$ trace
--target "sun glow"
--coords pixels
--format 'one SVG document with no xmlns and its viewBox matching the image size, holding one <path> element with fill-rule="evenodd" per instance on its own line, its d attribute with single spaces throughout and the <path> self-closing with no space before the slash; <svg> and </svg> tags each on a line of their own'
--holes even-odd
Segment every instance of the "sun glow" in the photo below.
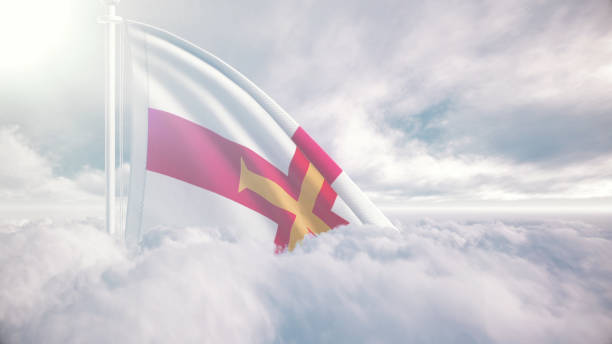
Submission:
<svg viewBox="0 0 612 344">
<path fill-rule="evenodd" d="M 2 54 L 0 66 L 0 71 L 4 74 L 8 72 L 15 73 L 22 73 L 39 64 L 47 58 L 50 53 L 59 46 L 69 24 L 70 14 L 70 4 L 68 0 L 43 1 L 37 0 L 15 0 L 4 3 L 3 17 L 0 21 L 0 41 L 2 45 Z"/>
</svg>

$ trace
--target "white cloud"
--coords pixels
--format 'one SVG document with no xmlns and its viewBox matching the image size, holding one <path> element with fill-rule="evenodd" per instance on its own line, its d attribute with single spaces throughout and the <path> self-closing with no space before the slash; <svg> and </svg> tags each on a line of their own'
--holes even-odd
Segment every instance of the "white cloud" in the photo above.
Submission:
<svg viewBox="0 0 612 344">
<path fill-rule="evenodd" d="M 488 221 L 464 222 L 424 220 L 414 224 L 400 223 L 401 233 L 374 228 L 358 227 L 342 228 L 309 240 L 292 254 L 274 255 L 271 247 L 260 247 L 236 237 L 231 240 L 215 231 L 191 228 L 161 230 L 147 234 L 137 252 L 129 253 L 100 231 L 101 223 L 88 221 L 5 223 L 0 226 L 0 337 L 5 343 L 136 342 L 386 342 L 457 343 L 470 342 L 607 343 L 612 337 L 612 291 L 610 287 L 612 242 L 605 227 L 578 221 Z"/>
<path fill-rule="evenodd" d="M 56 175 L 53 170 L 53 161 L 42 155 L 30 145 L 27 139 L 21 133 L 18 126 L 5 126 L 0 128 L 0 158 L 4 163 L 0 167 L 0 210 L 16 210 L 21 212 L 30 209 L 40 211 L 42 207 L 69 207 L 73 210 L 79 207 L 99 207 L 102 203 L 102 199 L 104 192 L 104 177 L 101 171 L 85 167 L 73 178 L 69 178 Z"/>
<path fill-rule="evenodd" d="M 317 23 L 296 25 L 287 35 L 310 30 L 308 41 L 314 48 L 305 50 L 298 42 L 283 47 L 266 82 L 274 95 L 279 95 L 302 123 L 361 185 L 379 202 L 396 205 L 409 201 L 560 199 L 601 199 L 603 204 L 610 205 L 612 190 L 609 181 L 612 142 L 606 128 L 610 126 L 612 80 L 603 76 L 610 62 L 610 2 L 594 1 L 580 4 L 548 2 L 495 2 L 452 4 L 405 4 L 390 7 L 391 17 L 384 17 L 374 10 L 364 17 L 361 4 L 339 13 L 331 10 Z"/>
</svg>

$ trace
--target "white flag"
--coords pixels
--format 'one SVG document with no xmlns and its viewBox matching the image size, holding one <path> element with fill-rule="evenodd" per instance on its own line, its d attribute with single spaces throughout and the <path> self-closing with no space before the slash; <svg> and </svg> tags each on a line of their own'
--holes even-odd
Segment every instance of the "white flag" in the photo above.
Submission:
<svg viewBox="0 0 612 344">
<path fill-rule="evenodd" d="M 291 249 L 307 235 L 315 235 L 348 223 L 368 223 L 391 227 L 390 222 L 367 198 L 342 170 L 283 109 L 241 74 L 213 55 L 165 31 L 141 23 L 127 22 L 126 69 L 128 77 L 128 105 L 130 116 L 130 176 L 127 212 L 126 238 L 133 243 L 150 229 L 159 226 L 199 226 L 212 227 L 258 241 L 274 243 L 278 251 Z"/>
</svg>

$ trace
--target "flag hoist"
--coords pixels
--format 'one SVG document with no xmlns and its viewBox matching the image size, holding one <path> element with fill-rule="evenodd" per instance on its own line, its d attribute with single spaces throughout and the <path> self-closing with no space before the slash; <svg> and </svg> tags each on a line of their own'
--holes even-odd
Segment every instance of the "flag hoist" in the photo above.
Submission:
<svg viewBox="0 0 612 344">
<path fill-rule="evenodd" d="M 196 227 L 221 233 L 230 237 L 250 240 L 275 247 L 276 251 L 292 250 L 306 236 L 316 236 L 331 229 L 351 223 L 392 226 L 388 220 L 369 200 L 330 156 L 275 102 L 243 75 L 217 57 L 170 33 L 146 24 L 122 20 L 114 13 L 118 1 L 105 0 L 107 14 L 101 18 L 106 25 L 107 56 L 106 81 L 106 134 L 107 228 L 110 233 L 124 239 L 130 245 L 159 230 L 170 228 Z"/>
</svg>

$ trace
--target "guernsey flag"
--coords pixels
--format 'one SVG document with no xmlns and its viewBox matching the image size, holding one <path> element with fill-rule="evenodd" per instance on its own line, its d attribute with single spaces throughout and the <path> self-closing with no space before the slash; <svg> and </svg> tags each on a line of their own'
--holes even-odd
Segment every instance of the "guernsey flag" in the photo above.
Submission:
<svg viewBox="0 0 612 344">
<path fill-rule="evenodd" d="M 347 175 L 288 114 L 244 76 L 213 55 L 171 34 L 144 24 L 128 22 L 126 26 L 125 44 L 129 141 L 130 174 L 125 234 L 128 242 L 136 242 L 150 230 L 161 227 L 195 226 L 217 229 L 229 235 L 275 245 L 276 251 L 291 250 L 306 236 L 318 234 L 349 223 L 361 223 L 392 226 L 386 217 L 372 204 Z"/>
</svg>

